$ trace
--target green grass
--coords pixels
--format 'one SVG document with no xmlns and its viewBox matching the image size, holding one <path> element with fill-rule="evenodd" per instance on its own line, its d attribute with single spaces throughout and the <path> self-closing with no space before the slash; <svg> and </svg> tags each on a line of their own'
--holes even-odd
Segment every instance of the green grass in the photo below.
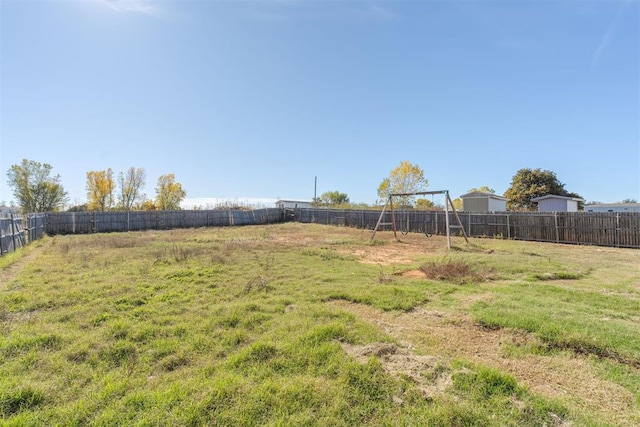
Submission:
<svg viewBox="0 0 640 427">
<path fill-rule="evenodd" d="M 638 252 L 620 251 L 595 263 L 585 259 L 580 248 L 498 241 L 459 247 L 454 257 L 477 271 L 492 271 L 490 280 L 465 279 L 461 287 L 455 279 L 419 280 L 390 275 L 381 280 L 381 266 L 359 262 L 352 249 L 372 246 L 363 231 L 312 225 L 288 224 L 266 226 L 52 237 L 0 261 L 4 274 L 28 255 L 28 263 L 7 278 L 0 289 L 0 422 L 5 425 L 356 425 L 551 425 L 558 420 L 597 425 L 611 423 L 605 414 L 582 414 L 569 403 L 536 395 L 507 374 L 478 365 L 449 360 L 453 384 L 438 396 L 426 398 L 410 379 L 389 374 L 379 357 L 361 363 L 348 356 L 340 345 L 394 341 L 380 329 L 328 303 L 338 299 L 366 304 L 387 311 L 408 311 L 420 306 L 466 313 L 484 327 L 520 329 L 534 333 L 546 347 L 593 355 L 602 376 L 630 390 L 640 403 L 639 341 L 640 273 L 627 264 Z M 466 305 L 460 303 L 471 295 L 487 295 L 492 298 Z M 437 250 L 434 257 L 422 255 L 417 263 L 443 259 L 444 251 Z"/>
</svg>

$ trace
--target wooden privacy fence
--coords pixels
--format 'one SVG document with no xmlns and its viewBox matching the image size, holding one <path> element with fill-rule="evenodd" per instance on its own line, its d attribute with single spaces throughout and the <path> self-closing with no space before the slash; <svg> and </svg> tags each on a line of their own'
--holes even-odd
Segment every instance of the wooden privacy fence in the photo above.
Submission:
<svg viewBox="0 0 640 427">
<path fill-rule="evenodd" d="M 348 210 L 317 208 L 285 210 L 274 207 L 255 210 L 202 210 L 107 212 L 70 212 L 21 215 L 5 214 L 0 219 L 0 241 L 1 255 L 12 251 L 44 235 L 131 231 L 178 228 L 267 224 L 292 220 L 304 223 L 314 223 L 354 227 L 373 230 L 380 216 L 380 210 Z M 478 237 L 496 237 L 521 240 L 634 248 L 640 248 L 640 213 L 602 213 L 588 212 L 566 213 L 528 213 L 512 212 L 480 213 L 460 212 L 459 216 L 467 236 Z M 445 211 L 395 210 L 396 230 L 400 232 L 417 232 L 429 234 L 446 234 Z M 391 222 L 390 211 L 383 222 Z M 386 225 L 380 230 L 390 230 L 392 226 Z M 453 229 L 454 236 L 460 230 Z"/>
<path fill-rule="evenodd" d="M 45 226 L 46 214 L 29 214 L 25 216 L 10 213 L 12 214 L 1 214 L 0 219 L 0 255 L 12 252 L 41 237 L 45 234 Z"/>
<path fill-rule="evenodd" d="M 634 248 L 640 248 L 640 213 L 634 212 L 625 213 L 611 212 L 602 213 L 588 212 L 565 212 L 549 213 L 507 212 L 485 213 L 458 212 L 466 234 L 472 237 L 498 237 L 511 239 L 576 244 L 582 244 Z M 305 223 L 315 223 L 348 226 L 373 230 L 380 215 L 380 211 L 350 210 L 309 208 L 295 210 L 295 220 Z M 433 211 L 396 210 L 395 215 L 396 230 L 403 232 L 416 232 L 432 234 L 445 234 L 446 230 L 445 211 Z M 389 212 L 383 222 L 387 223 L 391 222 L 391 213 Z M 449 212 L 450 222 L 455 223 L 453 213 Z M 381 230 L 391 230 L 391 226 L 387 225 Z"/>
<path fill-rule="evenodd" d="M 46 233 L 51 235 L 62 234 L 76 234 L 106 232 L 138 231 L 156 229 L 165 229 L 199 227 L 244 225 L 276 223 L 284 220 L 284 211 L 277 208 L 269 208 L 248 211 L 240 210 L 191 210 L 167 211 L 80 212 L 47 213 Z"/>
</svg>

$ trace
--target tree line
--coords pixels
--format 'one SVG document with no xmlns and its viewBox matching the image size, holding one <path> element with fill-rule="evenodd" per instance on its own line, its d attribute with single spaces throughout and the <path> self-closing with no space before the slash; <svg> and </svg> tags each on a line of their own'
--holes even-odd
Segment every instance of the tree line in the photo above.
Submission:
<svg viewBox="0 0 640 427">
<path fill-rule="evenodd" d="M 134 210 L 180 210 L 180 204 L 186 196 L 186 192 L 180 183 L 175 180 L 175 175 L 171 173 L 160 176 L 156 183 L 154 199 L 150 199 L 143 193 L 146 183 L 146 174 L 144 168 L 131 167 L 125 171 L 119 172 L 116 179 L 111 168 L 104 170 L 87 172 L 86 177 L 87 202 L 83 205 L 73 207 L 69 210 L 81 211 Z M 62 185 L 60 175 L 52 175 L 52 168 L 50 164 L 24 159 L 20 164 L 12 165 L 7 174 L 9 184 L 20 208 L 24 212 L 42 212 L 63 210 L 68 202 L 68 194 Z M 547 195 L 557 195 L 583 199 L 580 195 L 565 189 L 565 184 L 560 181 L 554 172 L 548 170 L 524 168 L 517 171 L 504 195 L 507 200 L 507 209 L 518 211 L 527 211 L 537 209 L 532 199 Z M 427 191 L 428 183 L 423 170 L 418 164 L 403 161 L 382 180 L 377 191 L 379 198 L 376 204 L 384 204 L 389 194 L 422 192 Z M 375 207 L 364 203 L 352 204 L 347 194 L 336 190 L 326 192 L 313 199 L 315 206 L 324 206 L 358 208 L 368 208 Z M 417 198 L 413 196 L 402 196 L 397 203 L 399 207 L 421 209 L 444 209 L 443 205 L 438 205 L 426 198 Z M 495 190 L 486 186 L 469 189 L 468 193 L 475 191 L 495 194 Z M 462 199 L 457 198 L 452 201 L 456 209 L 462 208 Z M 622 203 L 636 203 L 635 199 L 625 199 Z"/>
<path fill-rule="evenodd" d="M 176 181 L 174 174 L 170 173 L 160 176 L 156 183 L 154 199 L 149 199 L 143 191 L 146 185 L 146 173 L 144 168 L 131 167 L 115 176 L 112 169 L 86 172 L 86 188 L 87 200 L 86 204 L 72 207 L 70 211 L 148 210 L 180 210 L 180 204 L 186 196 L 186 192 L 180 183 Z M 23 158 L 22 163 L 12 165 L 7 174 L 10 187 L 21 211 L 26 212 L 53 212 L 63 210 L 69 201 L 68 194 L 62 185 L 60 175 L 52 175 L 52 165 Z"/>
<path fill-rule="evenodd" d="M 504 197 L 508 199 L 507 208 L 514 211 L 529 211 L 536 210 L 536 203 L 530 200 L 547 195 L 555 195 L 583 199 L 579 194 L 566 190 L 565 186 L 551 170 L 524 168 L 517 171 L 512 178 L 510 186 L 504 193 Z M 378 186 L 377 193 L 379 198 L 376 203 L 378 206 L 385 203 L 390 194 L 423 192 L 428 191 L 429 183 L 422 168 L 418 165 L 405 160 L 400 162 Z M 426 198 L 407 195 L 398 197 L 394 202 L 398 207 L 416 209 L 443 210 L 444 206 Z M 329 191 L 314 199 L 314 204 L 318 206 L 353 207 L 350 203 L 348 195 L 339 191 Z M 470 188 L 467 193 L 475 192 L 495 194 L 495 190 L 487 186 Z M 451 201 L 456 209 L 462 209 L 462 198 L 456 198 Z M 632 198 L 622 202 L 636 202 Z M 582 208 L 582 202 L 578 205 Z"/>
<path fill-rule="evenodd" d="M 580 195 L 565 189 L 565 184 L 560 181 L 554 172 L 548 170 L 524 168 L 517 171 L 512 178 L 510 186 L 504 193 L 504 197 L 508 199 L 507 209 L 517 211 L 530 211 L 536 209 L 536 204 L 531 199 L 547 195 L 555 195 L 583 199 Z M 388 177 L 384 178 L 378 188 L 379 202 L 385 201 L 389 194 L 404 193 L 411 193 L 427 191 L 428 181 L 425 177 L 423 169 L 417 164 L 413 164 L 408 161 L 403 161 L 391 171 Z M 416 200 L 415 196 L 403 196 L 398 198 L 401 207 L 430 208 L 441 208 L 438 206 L 429 205 L 429 201 L 425 199 Z M 495 194 L 495 190 L 487 186 L 467 190 L 467 194 L 476 191 L 484 193 Z M 452 201 L 455 208 L 458 209 L 462 207 L 462 201 L 459 197 Z"/>
</svg>

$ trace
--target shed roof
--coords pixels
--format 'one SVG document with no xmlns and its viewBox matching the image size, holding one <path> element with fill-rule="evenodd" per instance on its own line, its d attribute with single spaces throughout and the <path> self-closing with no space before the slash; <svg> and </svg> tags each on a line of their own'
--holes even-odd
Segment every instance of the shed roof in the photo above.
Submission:
<svg viewBox="0 0 640 427">
<path fill-rule="evenodd" d="M 590 204 L 585 204 L 585 208 L 590 207 L 612 208 L 615 207 L 640 207 L 640 203 L 594 203 Z"/>
<path fill-rule="evenodd" d="M 491 193 L 475 191 L 468 193 L 461 196 L 459 197 L 464 198 L 475 198 L 486 197 L 493 198 L 499 200 L 507 201 L 508 199 L 504 197 Z"/>
<path fill-rule="evenodd" d="M 538 202 L 543 200 L 552 199 L 565 200 L 570 201 L 583 202 L 584 200 L 580 198 L 570 197 L 571 196 L 550 195 L 544 195 L 546 196 L 542 196 L 530 199 L 533 202 Z"/>
<path fill-rule="evenodd" d="M 297 203 L 313 203 L 312 201 L 304 200 L 285 199 L 279 199 L 275 202 L 278 203 L 282 202 Z"/>
</svg>

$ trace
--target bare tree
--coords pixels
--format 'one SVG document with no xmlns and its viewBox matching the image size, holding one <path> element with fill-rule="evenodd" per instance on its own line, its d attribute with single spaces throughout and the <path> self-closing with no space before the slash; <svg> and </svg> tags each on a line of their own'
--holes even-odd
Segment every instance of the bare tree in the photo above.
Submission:
<svg viewBox="0 0 640 427">
<path fill-rule="evenodd" d="M 138 202 L 142 202 L 145 197 L 141 192 L 145 185 L 146 175 L 144 168 L 137 168 L 131 167 L 125 172 L 119 172 L 118 181 L 120 191 L 118 197 L 118 207 L 127 211 L 132 210 L 136 206 Z"/>
</svg>

